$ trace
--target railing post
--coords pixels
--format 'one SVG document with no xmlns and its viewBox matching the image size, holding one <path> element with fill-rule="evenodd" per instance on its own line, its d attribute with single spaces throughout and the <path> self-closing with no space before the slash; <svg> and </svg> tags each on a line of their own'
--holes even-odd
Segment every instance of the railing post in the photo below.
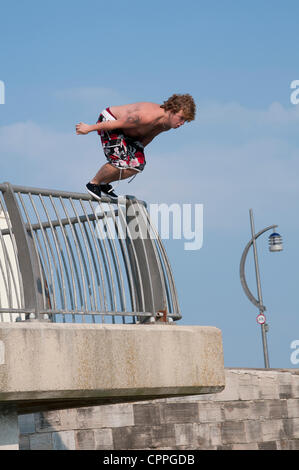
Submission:
<svg viewBox="0 0 299 470">
<path fill-rule="evenodd" d="M 158 311 L 166 311 L 167 305 L 166 293 L 160 260 L 154 247 L 155 241 L 151 238 L 150 229 L 146 221 L 146 218 L 142 211 L 146 211 L 141 202 L 132 197 L 126 196 L 126 242 L 134 279 L 136 298 L 138 303 L 137 307 L 140 311 L 151 312 L 155 315 Z M 149 321 L 149 317 L 147 319 L 142 321 Z"/>
<path fill-rule="evenodd" d="M 17 200 L 12 187 L 10 183 L 6 182 L 5 184 L 6 188 L 3 192 L 3 195 L 8 213 L 17 248 L 17 254 L 23 285 L 25 309 L 31 310 L 35 317 L 35 319 L 41 319 L 40 311 L 44 309 L 42 290 L 42 286 L 37 254 L 34 247 L 31 233 L 27 232 Z M 29 319 L 29 314 L 26 314 L 26 319 Z"/>
</svg>

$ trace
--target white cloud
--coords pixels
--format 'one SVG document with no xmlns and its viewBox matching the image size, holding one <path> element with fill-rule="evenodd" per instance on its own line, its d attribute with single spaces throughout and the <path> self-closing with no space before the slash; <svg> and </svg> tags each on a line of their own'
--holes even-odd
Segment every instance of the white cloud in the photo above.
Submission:
<svg viewBox="0 0 299 470">
<path fill-rule="evenodd" d="M 207 124 L 217 125 L 234 124 L 240 127 L 264 126 L 283 125 L 288 125 L 294 123 L 299 123 L 299 106 L 291 106 L 286 108 L 277 102 L 273 102 L 267 109 L 254 109 L 246 108 L 238 103 L 232 102 L 223 104 L 215 103 L 206 103 L 200 107 L 199 115 L 200 119 L 198 122 L 203 122 Z"/>
</svg>

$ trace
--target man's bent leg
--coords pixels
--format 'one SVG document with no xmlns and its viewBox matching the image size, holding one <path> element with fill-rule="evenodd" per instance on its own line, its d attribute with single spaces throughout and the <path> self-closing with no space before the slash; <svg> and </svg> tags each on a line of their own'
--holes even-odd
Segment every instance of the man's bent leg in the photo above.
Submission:
<svg viewBox="0 0 299 470">
<path fill-rule="evenodd" d="M 125 169 L 119 170 L 121 169 L 117 168 L 111 164 L 109 163 L 105 163 L 100 169 L 90 182 L 90 183 L 99 185 L 100 184 L 105 184 L 110 183 L 114 181 L 126 179 L 136 174 L 136 170 L 130 169 Z M 120 171 L 121 171 L 121 175 L 120 176 Z"/>
</svg>

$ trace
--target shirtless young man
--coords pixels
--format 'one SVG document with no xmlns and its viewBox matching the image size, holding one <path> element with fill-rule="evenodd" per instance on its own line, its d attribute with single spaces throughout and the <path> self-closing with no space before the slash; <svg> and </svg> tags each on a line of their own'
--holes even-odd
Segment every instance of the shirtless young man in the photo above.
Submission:
<svg viewBox="0 0 299 470">
<path fill-rule="evenodd" d="M 101 112 L 96 125 L 89 125 L 82 122 L 76 125 L 76 134 L 83 135 L 96 130 L 100 136 L 105 155 L 109 163 L 104 164 L 93 178 L 86 186 L 88 192 L 97 199 L 101 199 L 101 194 L 106 195 L 112 198 L 117 198 L 110 183 L 114 181 L 131 177 L 144 169 L 146 163 L 144 153 L 144 149 L 158 134 L 180 126 L 195 119 L 196 106 L 192 97 L 188 94 L 180 95 L 174 94 L 161 105 L 149 102 L 143 102 L 107 108 Z"/>
</svg>

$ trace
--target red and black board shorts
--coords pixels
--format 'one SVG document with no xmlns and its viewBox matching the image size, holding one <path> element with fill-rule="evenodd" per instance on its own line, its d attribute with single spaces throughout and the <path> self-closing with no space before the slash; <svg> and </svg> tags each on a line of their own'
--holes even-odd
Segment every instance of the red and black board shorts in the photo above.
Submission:
<svg viewBox="0 0 299 470">
<path fill-rule="evenodd" d="M 139 142 L 130 137 L 126 136 L 121 129 L 116 129 L 110 132 L 106 131 L 98 131 L 99 136 L 100 135 L 104 153 L 109 163 L 120 169 L 132 169 L 138 172 L 142 172 L 146 164 L 144 152 L 144 146 Z M 97 122 L 103 122 L 116 119 L 111 112 L 109 108 L 107 108 L 100 114 Z"/>
</svg>

